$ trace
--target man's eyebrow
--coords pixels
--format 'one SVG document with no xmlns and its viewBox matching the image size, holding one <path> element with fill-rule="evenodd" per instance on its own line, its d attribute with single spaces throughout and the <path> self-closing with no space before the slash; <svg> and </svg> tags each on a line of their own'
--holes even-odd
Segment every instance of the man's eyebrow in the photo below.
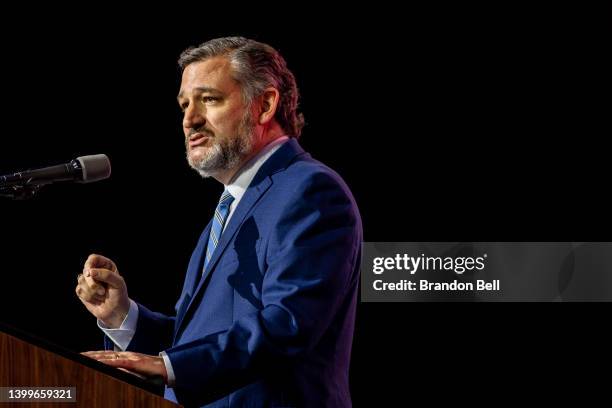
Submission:
<svg viewBox="0 0 612 408">
<path fill-rule="evenodd" d="M 221 91 L 215 88 L 209 87 L 196 87 L 195 89 L 194 87 L 194 92 L 205 93 L 217 93 L 217 94 L 221 93 Z M 179 100 L 183 97 L 184 93 L 184 91 L 180 91 L 180 92 L 177 97 L 177 100 Z"/>
</svg>

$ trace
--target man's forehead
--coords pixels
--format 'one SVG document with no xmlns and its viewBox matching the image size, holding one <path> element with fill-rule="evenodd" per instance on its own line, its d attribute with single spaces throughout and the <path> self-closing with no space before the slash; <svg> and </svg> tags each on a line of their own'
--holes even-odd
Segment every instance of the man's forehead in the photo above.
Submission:
<svg viewBox="0 0 612 408">
<path fill-rule="evenodd" d="M 179 96 L 198 89 L 216 89 L 221 90 L 233 85 L 234 81 L 231 75 L 231 66 L 229 60 L 224 57 L 215 57 L 202 61 L 193 63 L 184 68 Z"/>
</svg>

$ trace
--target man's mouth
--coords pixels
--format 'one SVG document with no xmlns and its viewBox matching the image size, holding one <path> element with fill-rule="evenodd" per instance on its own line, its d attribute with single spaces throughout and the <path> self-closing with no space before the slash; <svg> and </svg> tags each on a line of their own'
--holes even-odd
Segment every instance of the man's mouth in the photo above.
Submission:
<svg viewBox="0 0 612 408">
<path fill-rule="evenodd" d="M 189 147 L 192 148 L 205 143 L 211 136 L 201 133 L 195 133 L 189 137 Z"/>
</svg>

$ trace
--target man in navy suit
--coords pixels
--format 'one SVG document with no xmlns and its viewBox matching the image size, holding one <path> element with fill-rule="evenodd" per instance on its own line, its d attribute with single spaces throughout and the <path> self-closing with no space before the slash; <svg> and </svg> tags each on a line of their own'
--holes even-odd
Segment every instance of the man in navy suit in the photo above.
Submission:
<svg viewBox="0 0 612 408">
<path fill-rule="evenodd" d="M 335 172 L 305 153 L 297 141 L 304 123 L 302 115 L 297 113 L 298 91 L 295 80 L 281 55 L 268 45 L 239 37 L 215 39 L 185 51 L 178 60 L 183 72 L 178 101 L 184 113 L 183 127 L 189 164 L 204 177 L 212 177 L 225 186 L 214 216 L 203 232 L 191 258 L 175 317 L 153 312 L 128 298 L 126 285 L 113 261 L 100 255 L 89 256 L 75 291 L 88 310 L 98 318 L 98 324 L 106 334 L 106 351 L 84 353 L 108 364 L 147 375 L 161 375 L 167 381 L 166 397 L 187 406 L 226 407 L 310 406 L 323 407 L 351 406 L 348 375 L 358 289 L 362 234 L 360 215 L 349 188 Z"/>
</svg>

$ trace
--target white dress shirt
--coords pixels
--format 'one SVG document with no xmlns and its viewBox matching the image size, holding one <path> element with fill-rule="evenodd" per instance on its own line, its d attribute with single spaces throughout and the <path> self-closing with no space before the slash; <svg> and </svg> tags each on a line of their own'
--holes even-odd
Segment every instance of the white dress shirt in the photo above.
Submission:
<svg viewBox="0 0 612 408">
<path fill-rule="evenodd" d="M 242 166 L 229 184 L 224 187 L 235 198 L 230 206 L 229 213 L 224 225 L 224 231 L 238 204 L 258 171 L 271 155 L 279 149 L 283 143 L 290 139 L 286 136 L 282 136 L 274 140 L 267 145 L 255 156 Z M 98 327 L 114 342 L 116 351 L 122 351 L 126 349 L 134 336 L 136 330 L 138 318 L 138 308 L 136 303 L 130 299 L 130 307 L 127 315 L 119 328 L 113 329 L 107 327 L 98 319 Z M 159 355 L 163 357 L 168 376 L 168 386 L 174 385 L 175 377 L 170 360 L 166 353 L 162 351 Z"/>
</svg>

